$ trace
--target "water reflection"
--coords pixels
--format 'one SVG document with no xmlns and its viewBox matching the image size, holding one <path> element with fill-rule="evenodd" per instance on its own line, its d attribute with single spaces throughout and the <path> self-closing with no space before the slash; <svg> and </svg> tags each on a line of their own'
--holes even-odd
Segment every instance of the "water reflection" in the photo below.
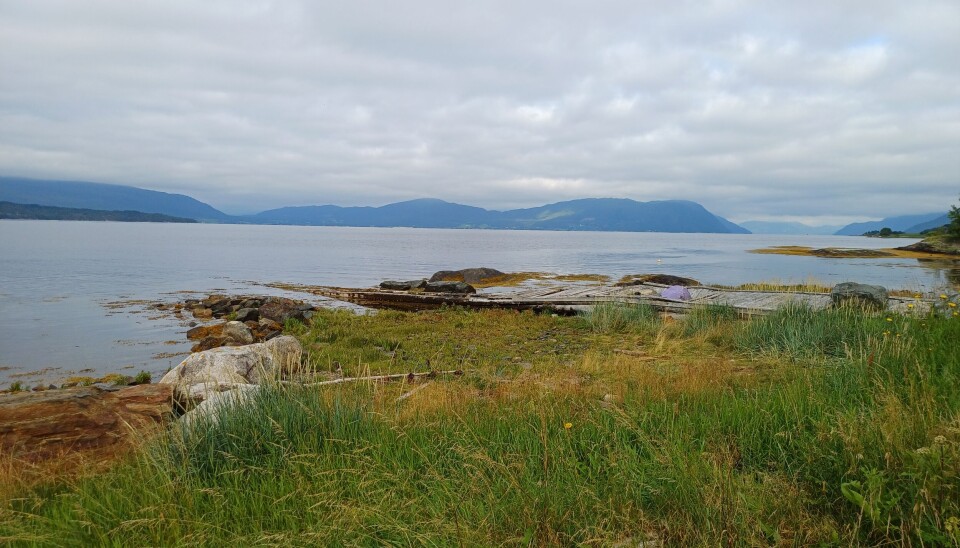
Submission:
<svg viewBox="0 0 960 548">
<path fill-rule="evenodd" d="M 936 276 L 953 286 L 955 288 L 960 289 L 960 259 L 916 259 L 921 266 L 934 272 Z"/>
</svg>

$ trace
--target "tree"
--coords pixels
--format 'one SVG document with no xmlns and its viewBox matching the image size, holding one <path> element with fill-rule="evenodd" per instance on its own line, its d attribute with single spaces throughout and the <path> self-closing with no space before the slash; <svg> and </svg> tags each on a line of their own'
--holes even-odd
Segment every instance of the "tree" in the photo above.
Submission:
<svg viewBox="0 0 960 548">
<path fill-rule="evenodd" d="M 887 227 L 883 227 L 879 232 L 879 236 L 883 237 L 887 237 L 891 236 L 893 232 L 891 228 Z"/>
<path fill-rule="evenodd" d="M 950 221 L 946 228 L 947 235 L 954 239 L 960 240 L 960 209 L 955 204 L 948 213 L 948 217 Z"/>
</svg>

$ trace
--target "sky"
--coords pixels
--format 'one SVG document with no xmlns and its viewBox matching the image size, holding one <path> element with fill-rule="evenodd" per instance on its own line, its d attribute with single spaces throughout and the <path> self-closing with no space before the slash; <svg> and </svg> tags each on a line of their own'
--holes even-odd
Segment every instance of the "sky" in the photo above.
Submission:
<svg viewBox="0 0 960 548">
<path fill-rule="evenodd" d="M 731 220 L 781 220 L 833 225 L 891 215 L 945 211 L 960 198 L 960 1 L 700 1 L 370 1 L 0 0 L 0 175 L 109 182 L 190 195 L 232 214 L 288 205 L 376 205 L 426 196 L 493 209 L 524 207 L 577 198 L 690 199 Z"/>
</svg>

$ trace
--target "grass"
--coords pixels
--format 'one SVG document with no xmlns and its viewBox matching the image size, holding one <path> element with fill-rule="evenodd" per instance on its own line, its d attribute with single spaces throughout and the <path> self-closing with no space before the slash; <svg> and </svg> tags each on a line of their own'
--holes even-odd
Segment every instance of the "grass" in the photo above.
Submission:
<svg viewBox="0 0 960 548">
<path fill-rule="evenodd" d="M 954 318 L 872 315 L 856 310 L 815 311 L 792 307 L 766 318 L 741 321 L 727 308 L 705 308 L 682 320 L 667 319 L 643 308 L 605 305 L 582 317 L 569 318 L 502 311 L 470 312 L 454 308 L 422 313 L 386 312 L 368 316 L 322 310 L 310 326 L 290 324 L 308 351 L 308 363 L 320 370 L 339 362 L 347 374 L 459 368 L 468 370 L 462 379 L 436 379 L 408 399 L 397 400 L 411 385 L 383 384 L 264 390 L 250 404 L 188 431 L 176 429 L 106 472 L 18 486 L 0 509 L 0 541 L 16 545 L 462 545 L 635 545 L 652 540 L 668 545 L 959 545 L 960 536 L 960 364 L 960 320 Z"/>
</svg>

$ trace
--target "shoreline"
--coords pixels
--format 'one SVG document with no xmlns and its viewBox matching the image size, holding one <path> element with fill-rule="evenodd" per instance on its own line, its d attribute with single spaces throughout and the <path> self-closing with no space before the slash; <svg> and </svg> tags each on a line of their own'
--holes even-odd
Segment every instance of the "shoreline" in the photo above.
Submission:
<svg viewBox="0 0 960 548">
<path fill-rule="evenodd" d="M 178 322 L 177 332 L 183 339 L 167 341 L 163 345 L 181 345 L 184 350 L 162 354 L 164 359 L 182 360 L 193 352 L 218 346 L 209 342 L 202 348 L 198 338 L 189 335 L 203 327 L 223 327 L 216 322 L 225 318 L 225 310 L 218 310 L 215 318 L 212 310 L 200 313 L 200 318 L 191 309 L 206 300 L 227 298 L 237 301 L 232 308 L 239 309 L 240 301 L 251 299 L 264 299 L 279 298 L 275 295 L 236 294 L 231 296 L 216 292 L 203 299 L 194 291 L 174 291 L 167 294 L 179 296 L 176 301 L 162 301 L 146 299 L 134 299 L 104 303 L 110 314 L 117 310 L 125 309 L 150 321 L 171 318 Z M 44 368 L 39 370 L 10 373 L 15 368 L 8 366 L 1 367 L 0 371 L 8 372 L 8 381 L 0 393 L 8 393 L 12 384 L 24 391 L 38 391 L 96 385 L 113 386 L 141 384 L 144 378 L 158 378 L 176 365 L 170 361 L 165 370 L 129 372 L 131 366 L 115 367 L 98 371 L 92 369 L 67 371 L 57 374 L 63 368 Z M 577 274 L 559 275 L 541 272 L 522 272 L 518 273 L 503 273 L 475 284 L 487 295 L 495 295 L 498 290 L 512 291 L 524 287 L 547 287 L 561 285 L 597 287 L 613 283 L 609 276 L 594 274 Z M 751 292 L 828 294 L 831 287 L 809 281 L 799 284 L 761 283 L 745 283 L 738 286 L 710 286 L 726 292 Z M 288 295 L 318 295 L 316 287 L 285 283 L 256 284 L 279 290 Z M 656 274 L 624 276 L 614 284 L 622 287 L 638 280 L 649 279 L 656 281 L 685 280 L 699 287 L 700 282 L 686 278 Z M 920 294 L 915 290 L 890 290 L 890 296 L 910 299 Z M 312 297 L 311 309 L 324 308 L 325 303 L 338 302 L 327 298 L 319 302 Z M 924 292 L 927 299 L 934 300 L 939 292 Z M 308 301 L 278 297 L 304 305 Z M 279 325 L 274 324 L 273 330 L 279 334 Z M 362 305 L 352 310 L 365 310 Z M 251 323 L 248 328 L 257 329 Z M 181 300 L 180 296 L 190 296 Z"/>
</svg>

